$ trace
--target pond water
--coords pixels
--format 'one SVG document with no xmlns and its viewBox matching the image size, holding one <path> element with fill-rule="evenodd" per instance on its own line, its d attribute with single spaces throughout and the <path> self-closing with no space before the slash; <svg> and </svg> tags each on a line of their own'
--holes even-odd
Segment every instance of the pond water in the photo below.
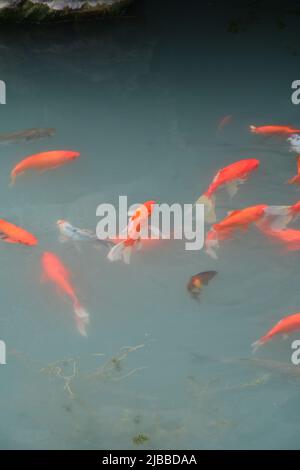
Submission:
<svg viewBox="0 0 300 470">
<path fill-rule="evenodd" d="M 60 243 L 55 221 L 65 218 L 78 227 L 96 230 L 96 207 L 103 202 L 116 204 L 120 195 L 127 195 L 130 203 L 147 201 L 192 203 L 204 192 L 218 169 L 242 158 L 259 158 L 261 166 L 231 201 L 223 190 L 218 196 L 217 215 L 221 219 L 227 211 L 256 204 L 292 204 L 300 198 L 296 186 L 283 184 L 296 173 L 296 159 L 285 140 L 262 139 L 249 133 L 248 125 L 279 124 L 300 125 L 299 108 L 291 103 L 291 82 L 298 78 L 299 52 L 297 16 L 283 17 L 266 7 L 254 17 L 250 7 L 242 12 L 236 7 L 223 12 L 220 2 L 211 1 L 200 8 L 192 3 L 187 12 L 174 2 L 149 0 L 132 9 L 130 17 L 103 23 L 0 29 L 0 78 L 7 83 L 7 104 L 0 106 L 1 134 L 29 128 L 56 128 L 54 137 L 0 146 L 0 215 L 35 234 L 40 242 L 35 248 L 1 243 L 1 296 L 0 337 L 7 345 L 7 364 L 0 366 L 0 447 L 4 449 L 126 449 L 141 448 L 164 449 L 299 448 L 299 369 L 291 364 L 291 341 L 300 337 L 296 332 L 285 342 L 280 337 L 261 348 L 253 357 L 250 345 L 283 317 L 300 309 L 298 252 L 284 253 L 253 229 L 220 247 L 218 260 L 211 259 L 204 251 L 185 251 L 183 241 L 155 243 L 134 254 L 130 264 L 108 262 L 106 248 L 96 249 L 93 244 Z M 41 282 L 41 254 L 45 251 L 55 252 L 72 273 L 72 281 L 91 318 L 87 339 L 79 335 L 74 325 L 71 304 L 49 283 Z M 82 154 L 77 161 L 52 171 L 20 176 L 13 188 L 8 188 L 11 168 L 28 154 L 57 149 L 75 149 Z M 200 303 L 191 298 L 185 286 L 193 274 L 213 269 L 219 273 L 203 291 Z M 225 115 L 233 115 L 230 123 L 218 132 L 218 124 Z"/>
</svg>

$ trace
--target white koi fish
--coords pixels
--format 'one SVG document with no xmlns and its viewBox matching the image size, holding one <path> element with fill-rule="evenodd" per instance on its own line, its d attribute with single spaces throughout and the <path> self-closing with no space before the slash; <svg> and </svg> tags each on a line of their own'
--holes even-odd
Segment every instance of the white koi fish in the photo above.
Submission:
<svg viewBox="0 0 300 470">
<path fill-rule="evenodd" d="M 60 232 L 60 236 L 59 238 L 62 243 L 66 241 L 71 240 L 75 242 L 87 241 L 94 242 L 98 242 L 108 247 L 115 245 L 109 240 L 102 240 L 98 239 L 96 234 L 91 231 L 85 229 L 81 229 L 72 225 L 66 220 L 58 220 L 57 223 Z"/>
</svg>

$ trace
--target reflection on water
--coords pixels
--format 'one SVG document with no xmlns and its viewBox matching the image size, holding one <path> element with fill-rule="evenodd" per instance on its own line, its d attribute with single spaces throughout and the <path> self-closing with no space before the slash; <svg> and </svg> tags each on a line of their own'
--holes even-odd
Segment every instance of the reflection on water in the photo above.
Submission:
<svg viewBox="0 0 300 470">
<path fill-rule="evenodd" d="M 300 371 L 290 363 L 292 335 L 289 341 L 277 340 L 263 347 L 253 359 L 249 346 L 283 316 L 299 309 L 299 265 L 296 253 L 284 255 L 254 230 L 221 247 L 219 261 L 212 260 L 203 252 L 187 252 L 180 241 L 148 246 L 133 257 L 131 266 L 106 261 L 107 250 L 84 244 L 78 251 L 72 243 L 59 243 L 55 221 L 64 218 L 76 226 L 95 230 L 97 205 L 103 202 L 117 203 L 119 195 L 128 195 L 130 204 L 152 199 L 162 202 L 193 202 L 200 196 L 218 169 L 240 158 L 259 158 L 262 166 L 232 200 L 222 191 L 218 206 L 218 218 L 230 210 L 254 204 L 291 204 L 299 199 L 297 188 L 282 184 L 295 173 L 295 158 L 284 141 L 263 140 L 247 132 L 250 124 L 280 123 L 299 126 L 299 110 L 290 102 L 291 82 L 298 78 L 297 25 L 293 16 L 285 17 L 286 27 L 279 29 L 272 15 L 234 19 L 231 11 L 223 12 L 212 3 L 199 13 L 195 7 L 183 14 L 166 1 L 157 15 L 160 1 L 144 2 L 146 17 L 139 6 L 136 17 L 108 23 L 53 27 L 41 30 L 0 30 L 1 77 L 8 85 L 7 105 L 0 107 L 1 135 L 29 128 L 56 128 L 54 136 L 0 144 L 0 198 L 1 216 L 34 232 L 41 242 L 34 250 L 1 244 L 1 296 L 0 335 L 8 347 L 7 365 L 0 369 L 1 407 L 0 448 L 81 448 L 298 448 L 297 431 L 300 416 L 296 405 Z M 44 250 L 56 252 L 71 270 L 81 298 L 92 316 L 87 340 L 79 336 L 74 327 L 69 306 L 48 284 L 40 283 L 40 255 Z M 74 164 L 41 174 L 21 177 L 13 189 L 8 189 L 10 169 L 26 155 L 59 148 L 79 150 L 82 157 Z M 192 275 L 211 270 L 219 273 L 202 292 L 198 303 L 185 288 Z M 227 28 L 233 20 L 241 24 L 236 33 Z M 232 115 L 230 122 L 218 130 L 222 117 Z M 272 33 L 272 44 L 265 39 Z"/>
</svg>

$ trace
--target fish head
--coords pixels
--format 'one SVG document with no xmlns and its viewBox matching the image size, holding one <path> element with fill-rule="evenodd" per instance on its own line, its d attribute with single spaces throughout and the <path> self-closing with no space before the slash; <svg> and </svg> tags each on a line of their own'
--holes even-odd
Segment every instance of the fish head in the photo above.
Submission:
<svg viewBox="0 0 300 470">
<path fill-rule="evenodd" d="M 61 226 L 65 224 L 67 222 L 63 219 L 58 219 L 60 220 L 57 220 L 56 224 L 59 226 Z"/>
<path fill-rule="evenodd" d="M 255 127 L 257 126 L 251 125 L 249 127 L 250 132 L 255 133 L 257 128 Z"/>
<path fill-rule="evenodd" d="M 201 280 L 196 276 L 192 276 L 187 286 L 187 290 L 189 291 L 192 296 L 198 296 L 200 293 L 202 285 Z"/>
<path fill-rule="evenodd" d="M 193 287 L 197 289 L 200 289 L 202 285 L 202 282 L 200 277 L 195 277 L 192 282 L 193 283 Z"/>
<path fill-rule="evenodd" d="M 30 246 L 34 246 L 38 244 L 38 242 L 37 238 L 33 235 L 28 233 L 26 236 L 26 238 L 22 241 L 25 245 Z"/>
<path fill-rule="evenodd" d="M 73 151 L 70 151 L 66 152 L 66 155 L 68 159 L 72 161 L 78 159 L 76 158 L 80 157 L 80 152 Z"/>
<path fill-rule="evenodd" d="M 63 219 L 59 219 L 56 223 L 57 226 L 59 231 L 60 231 L 60 233 L 64 234 L 65 230 L 69 227 L 70 227 L 70 225 L 67 221 Z"/>
<path fill-rule="evenodd" d="M 143 205 L 146 209 L 148 214 L 151 214 L 153 210 L 156 203 L 156 201 L 150 200 L 148 201 L 146 201 Z"/>
</svg>

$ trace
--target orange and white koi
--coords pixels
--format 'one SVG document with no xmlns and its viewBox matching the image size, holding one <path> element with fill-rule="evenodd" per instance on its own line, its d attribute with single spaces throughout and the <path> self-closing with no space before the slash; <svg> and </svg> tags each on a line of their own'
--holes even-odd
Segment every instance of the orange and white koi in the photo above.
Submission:
<svg viewBox="0 0 300 470">
<path fill-rule="evenodd" d="M 197 200 L 195 204 L 204 204 L 205 212 L 205 219 L 207 223 L 212 223 L 216 221 L 215 206 L 215 194 L 218 189 L 225 186 L 230 196 L 233 197 L 236 193 L 238 189 L 238 185 L 245 182 L 251 172 L 257 169 L 260 163 L 257 159 L 252 158 L 250 159 L 245 159 L 237 161 L 218 171 L 205 193 Z"/>
<path fill-rule="evenodd" d="M 25 172 L 29 170 L 37 170 L 41 172 L 51 169 L 57 168 L 65 164 L 73 161 L 79 157 L 81 153 L 74 151 L 68 151 L 61 150 L 57 151 L 52 151 L 44 152 L 36 154 L 29 156 L 22 160 L 12 169 L 11 174 L 11 185 L 13 185 L 18 175 L 20 175 Z"/>
<path fill-rule="evenodd" d="M 262 135 L 267 136 L 277 135 L 284 136 L 289 136 L 296 133 L 300 132 L 300 130 L 298 129 L 293 128 L 289 126 L 278 125 L 274 125 L 258 126 L 250 125 L 250 131 L 253 133 Z"/>
<path fill-rule="evenodd" d="M 148 220 L 152 213 L 156 202 L 151 200 L 146 202 L 137 208 L 135 212 L 131 216 L 128 224 L 126 228 L 127 237 L 123 240 L 112 247 L 107 256 L 110 261 L 115 261 L 123 259 L 126 264 L 129 264 L 133 248 L 136 247 L 140 250 L 141 242 L 141 234 L 142 230 L 147 223 L 148 225 Z"/>
<path fill-rule="evenodd" d="M 54 253 L 48 252 L 44 252 L 41 259 L 43 274 L 44 278 L 54 283 L 72 302 L 74 310 L 76 326 L 80 334 L 87 337 L 86 327 L 89 323 L 89 314 L 80 303 L 74 288 L 71 282 L 71 274 L 58 257 Z"/>
<path fill-rule="evenodd" d="M 262 205 L 251 206 L 243 209 L 231 211 L 223 220 L 212 226 L 211 230 L 207 233 L 205 242 L 206 252 L 212 257 L 216 259 L 217 257 L 215 249 L 219 247 L 219 241 L 232 238 L 234 232 L 238 230 L 247 231 L 250 225 L 259 222 L 265 215 L 265 211 L 268 205 L 260 204 Z"/>
<path fill-rule="evenodd" d="M 9 243 L 13 243 L 17 244 L 17 243 L 29 246 L 34 246 L 38 244 L 38 241 L 36 237 L 22 228 L 15 225 L 3 219 L 0 219 L 0 240 Z"/>
<path fill-rule="evenodd" d="M 290 333 L 300 330 L 300 313 L 297 313 L 290 315 L 283 318 L 272 328 L 263 336 L 252 344 L 253 352 L 255 352 L 258 348 L 274 338 L 275 336 L 280 335 L 286 336 Z"/>
</svg>

